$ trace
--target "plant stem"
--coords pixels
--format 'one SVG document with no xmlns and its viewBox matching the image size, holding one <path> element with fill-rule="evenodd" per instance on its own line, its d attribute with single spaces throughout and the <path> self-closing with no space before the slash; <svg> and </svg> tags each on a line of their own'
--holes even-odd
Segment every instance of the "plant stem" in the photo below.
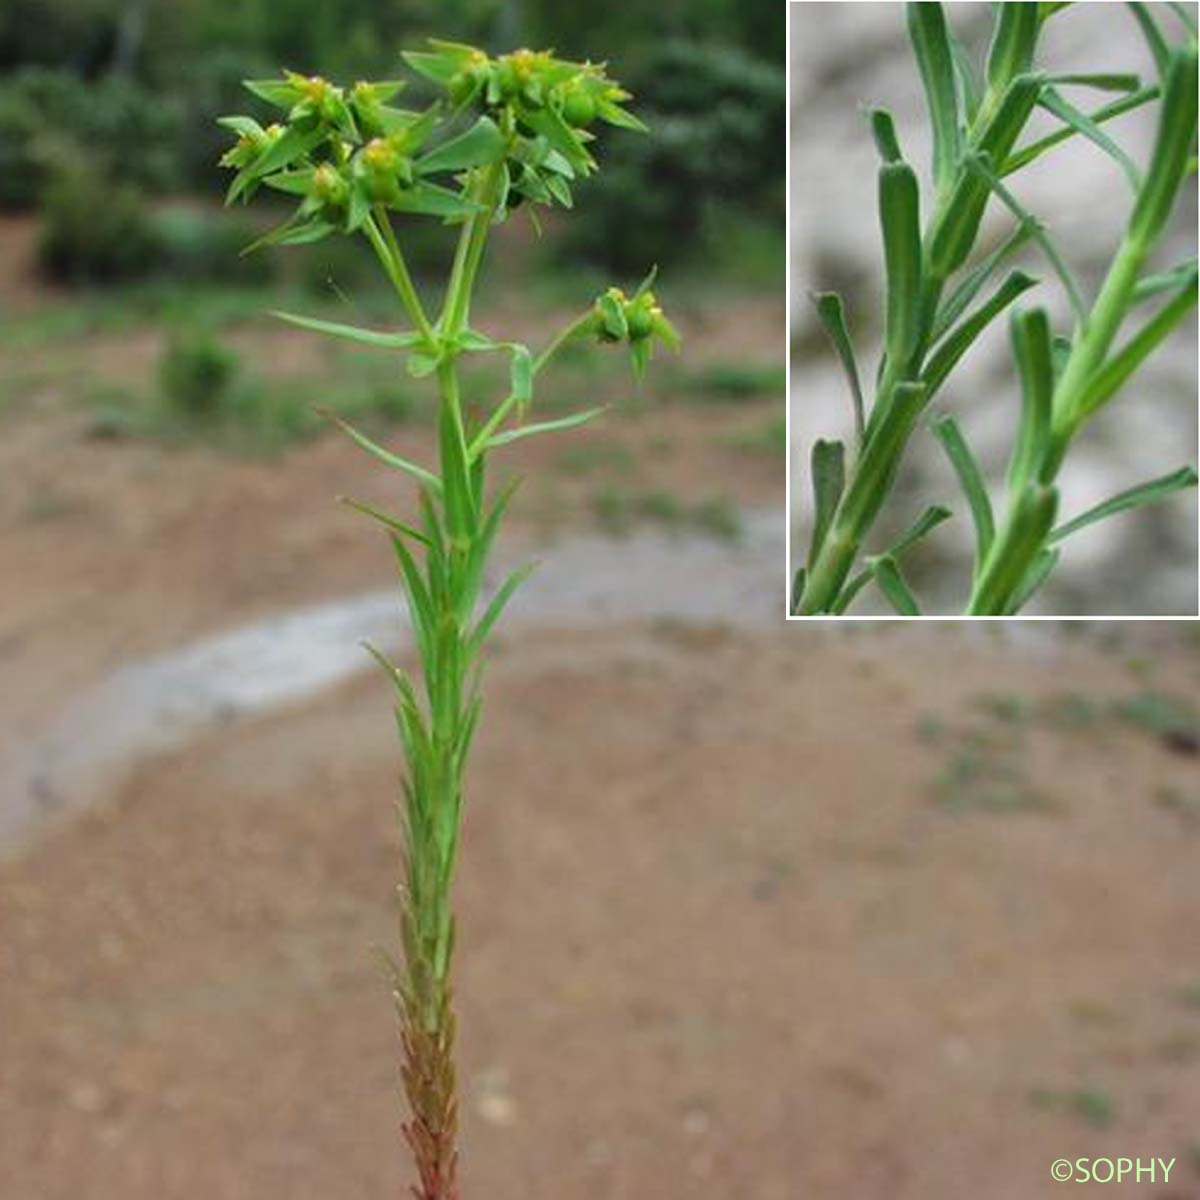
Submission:
<svg viewBox="0 0 1200 1200">
<path fill-rule="evenodd" d="M 392 283 L 406 311 L 421 334 L 431 343 L 435 340 L 434 331 L 427 317 L 399 246 L 386 210 L 377 206 L 377 217 L 368 216 L 363 226 L 365 232 Z"/>
</svg>

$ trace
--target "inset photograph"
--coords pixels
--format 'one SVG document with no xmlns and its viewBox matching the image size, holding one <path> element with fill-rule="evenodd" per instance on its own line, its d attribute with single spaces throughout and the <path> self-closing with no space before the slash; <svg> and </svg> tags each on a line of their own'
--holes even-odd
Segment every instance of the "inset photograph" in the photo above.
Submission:
<svg viewBox="0 0 1200 1200">
<path fill-rule="evenodd" d="M 1197 57 L 1195 5 L 793 3 L 789 5 L 790 139 L 789 182 L 789 614 L 795 617 L 1197 616 Z"/>
</svg>

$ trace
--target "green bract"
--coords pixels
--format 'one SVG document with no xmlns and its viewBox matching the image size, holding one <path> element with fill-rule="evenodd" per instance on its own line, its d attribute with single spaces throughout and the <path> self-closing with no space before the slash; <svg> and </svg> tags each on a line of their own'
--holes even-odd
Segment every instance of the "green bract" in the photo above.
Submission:
<svg viewBox="0 0 1200 1200">
<path fill-rule="evenodd" d="M 409 375 L 436 379 L 438 463 L 429 467 L 395 454 L 338 420 L 352 440 L 417 486 L 417 514 L 404 521 L 355 500 L 348 503 L 381 523 L 393 544 L 421 669 L 417 679 L 377 655 L 395 689 L 397 722 L 407 767 L 402 821 L 404 877 L 400 918 L 403 961 L 390 967 L 402 1031 L 404 1084 L 413 1116 L 404 1128 L 420 1175 L 419 1200 L 450 1200 L 456 1193 L 454 1029 L 450 982 L 455 927 L 450 896 L 455 870 L 466 764 L 479 712 L 483 648 L 500 614 L 530 571 L 523 567 L 486 595 L 487 561 L 513 488 L 491 495 L 487 483 L 490 454 L 514 442 L 583 425 L 603 410 L 591 407 L 554 420 L 526 423 L 538 374 L 567 341 L 626 342 L 637 374 L 644 370 L 655 340 L 677 349 L 680 340 L 651 290 L 653 270 L 631 297 L 611 287 L 535 356 L 524 344 L 494 338 L 470 325 L 471 300 L 489 232 L 520 199 L 571 207 L 570 182 L 597 169 L 587 126 L 598 120 L 638 131 L 644 127 L 620 105 L 630 97 L 600 67 L 523 49 L 494 59 L 470 46 L 433 40 L 428 51 L 405 55 L 410 66 L 445 90 L 445 97 L 421 112 L 395 107 L 402 82 L 359 82 L 346 90 L 324 79 L 285 72 L 283 79 L 247 83 L 249 90 L 285 115 L 267 129 L 247 116 L 221 120 L 239 139 L 221 162 L 235 171 L 228 199 L 248 199 L 262 185 L 298 198 L 294 215 L 257 244 L 305 243 L 338 233 L 366 236 L 395 290 L 410 327 L 379 331 L 279 312 L 291 324 L 402 357 Z M 431 318 L 409 272 L 393 214 L 406 221 L 434 218 L 461 227 L 439 314 Z M 505 355 L 510 369 L 508 392 L 469 417 L 460 389 L 458 359 L 469 352 Z"/>
<path fill-rule="evenodd" d="M 857 440 L 852 457 L 839 442 L 818 440 L 811 455 L 815 516 L 806 560 L 792 584 L 792 609 L 803 615 L 841 613 L 871 578 L 904 616 L 920 611 L 897 563 L 899 552 L 941 522 L 917 522 L 919 532 L 853 570 L 869 532 L 892 489 L 907 442 L 932 398 L 943 389 L 957 363 L 993 321 L 1039 281 L 1019 269 L 1000 274 L 1018 250 L 1035 243 L 1062 283 L 1076 319 L 1070 331 L 1054 331 L 1042 306 L 1011 316 L 1016 408 L 1003 511 L 997 516 L 976 459 L 954 418 L 944 415 L 933 426 L 964 492 L 977 538 L 966 611 L 973 615 L 1011 615 L 1029 601 L 1058 561 L 1057 543 L 1077 528 L 1196 484 L 1196 473 L 1188 467 L 1132 489 L 1057 527 L 1057 477 L 1077 432 L 1197 304 L 1196 260 L 1155 275 L 1146 270 L 1186 181 L 1194 179 L 1197 118 L 1197 51 L 1194 29 L 1185 23 L 1182 43 L 1172 48 L 1148 5 L 1128 5 L 1152 52 L 1160 80 L 1146 87 L 1132 74 L 1048 74 L 1037 67 L 1037 48 L 1043 25 L 1066 6 L 1009 2 L 993 6 L 993 34 L 982 74 L 956 39 L 939 3 L 907 4 L 908 29 L 928 108 L 933 147 L 929 212 L 923 224 L 915 170 L 904 158 L 893 120 L 884 109 L 868 110 L 879 157 L 878 196 L 886 285 L 884 351 L 869 412 L 841 300 L 831 292 L 812 297 L 848 378 Z M 1047 230 L 1022 206 L 1005 181 L 1061 142 L 1081 134 L 1116 161 L 1134 193 L 1127 226 L 1099 292 L 1089 307 Z M 1140 168 L 1101 128 L 1113 117 L 1158 100 L 1158 128 L 1150 160 Z M 1010 235 L 985 259 L 972 261 L 986 207 L 995 199 L 1016 220 Z M 1119 99 L 1087 113 L 1068 100 L 1061 89 L 1079 87 L 1126 93 Z M 1045 137 L 1019 145 L 1035 109 L 1040 107 L 1063 126 Z M 1159 309 L 1118 347 L 1116 339 L 1134 309 L 1151 299 Z"/>
</svg>

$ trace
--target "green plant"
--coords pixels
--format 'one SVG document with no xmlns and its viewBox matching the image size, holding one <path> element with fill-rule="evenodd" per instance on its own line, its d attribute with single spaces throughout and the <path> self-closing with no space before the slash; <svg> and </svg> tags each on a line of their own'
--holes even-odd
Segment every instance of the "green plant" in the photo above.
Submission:
<svg viewBox="0 0 1200 1200">
<path fill-rule="evenodd" d="M 471 305 L 490 230 L 519 204 L 571 205 L 574 182 L 597 169 L 588 147 L 596 120 L 639 131 L 645 127 L 621 105 L 629 97 L 600 67 L 524 50 L 494 58 L 470 46 L 434 40 L 428 51 L 404 55 L 410 67 L 445 93 L 430 109 L 412 111 L 392 106 L 402 82 L 360 83 L 349 89 L 289 72 L 283 79 L 249 82 L 249 91 L 287 113 L 285 122 L 265 128 L 246 116 L 223 118 L 239 139 L 222 161 L 237 171 L 228 197 L 248 197 L 263 185 L 300 198 L 295 214 L 256 244 L 308 244 L 336 233 L 363 234 L 376 254 L 412 328 L 383 332 L 279 313 L 294 325 L 406 356 L 408 374 L 437 381 L 439 460 L 434 470 L 402 458 L 338 421 L 359 445 L 418 484 L 419 514 L 409 522 L 350 501 L 386 527 L 397 559 L 422 672 L 415 678 L 374 652 L 395 687 L 397 722 L 407 768 L 402 820 L 404 871 L 400 917 L 403 963 L 390 966 L 401 1027 L 404 1086 L 413 1115 L 404 1130 L 417 1164 L 420 1200 L 456 1197 L 457 1111 L 451 978 L 455 930 L 452 900 L 466 764 L 480 709 L 480 674 L 488 635 L 529 570 L 523 567 L 507 578 L 479 612 L 486 564 L 513 489 L 490 496 L 486 484 L 491 454 L 518 440 L 578 426 L 600 415 L 597 408 L 530 424 L 526 420 L 537 375 L 567 343 L 588 340 L 627 345 L 636 373 L 645 369 L 654 342 L 679 342 L 651 291 L 653 272 L 631 296 L 611 287 L 536 356 L 522 343 L 497 340 L 471 325 Z M 392 217 L 435 217 L 460 228 L 439 315 L 431 319 L 409 269 Z M 505 398 L 481 407 L 467 406 L 459 365 L 464 355 L 506 355 L 511 383 Z"/>
<path fill-rule="evenodd" d="M 1012 346 L 1023 399 L 999 516 L 974 456 L 952 415 L 941 417 L 933 427 L 959 478 L 975 528 L 976 552 L 967 613 L 1004 616 L 1021 610 L 1057 564 L 1063 539 L 1088 524 L 1197 483 L 1190 466 L 1134 488 L 1066 522 L 1058 522 L 1058 477 L 1078 432 L 1120 389 L 1197 303 L 1196 259 L 1163 273 L 1147 273 L 1148 262 L 1195 164 L 1197 46 L 1187 7 L 1170 5 L 1187 25 L 1182 43 L 1171 48 L 1148 5 L 1129 4 L 1153 54 L 1160 79 L 1150 85 L 1128 74 L 1052 74 L 1036 68 L 1038 44 L 1046 23 L 1069 4 L 997 4 L 986 72 L 980 79 L 937 3 L 909 3 L 908 28 L 925 91 L 933 133 L 932 209 L 922 229 L 917 176 L 903 156 L 892 116 L 880 108 L 869 114 L 881 161 L 878 179 L 886 280 L 885 349 L 868 412 L 841 301 L 834 292 L 814 295 L 816 309 L 842 360 L 853 397 L 857 442 L 850 464 L 841 441 L 817 440 L 811 453 L 816 515 L 805 564 L 795 575 L 794 610 L 805 615 L 843 613 L 864 584 L 874 579 L 900 614 L 920 611 L 898 565 L 904 550 L 951 514 L 942 507 L 930 508 L 900 541 L 853 571 L 866 538 L 892 489 L 907 443 L 926 408 L 982 331 L 1037 281 L 1013 268 L 980 304 L 974 301 L 1023 246 L 1036 243 L 1061 279 L 1075 315 L 1071 336 L 1055 332 L 1043 307 L 1011 314 Z M 1008 189 L 1007 179 L 1069 137 L 1086 136 L 1120 163 L 1134 193 L 1130 217 L 1098 294 L 1088 305 L 1049 235 Z M 1157 100 L 1158 128 L 1150 163 L 1141 171 L 1101 127 L 1112 117 Z M 983 259 L 971 259 L 985 209 L 994 196 L 1016 220 L 1008 239 Z M 1118 98 L 1087 114 L 1063 94 L 1076 86 L 1119 92 Z M 1038 106 L 1061 122 L 1053 133 L 1022 145 L 1017 143 Z M 1116 337 L 1135 309 L 1161 299 L 1161 307 L 1118 347 Z"/>
<path fill-rule="evenodd" d="M 239 362 L 236 353 L 224 345 L 208 330 L 187 328 L 171 331 L 160 367 L 160 384 L 165 398 L 181 417 L 193 421 L 211 421 L 221 413 L 238 372 Z"/>
<path fill-rule="evenodd" d="M 142 193 L 134 184 L 114 182 L 108 175 L 81 160 L 61 170 L 45 191 L 37 254 L 41 270 L 52 279 L 73 283 L 106 284 L 143 277 L 155 271 L 162 263 L 163 244 Z"/>
</svg>

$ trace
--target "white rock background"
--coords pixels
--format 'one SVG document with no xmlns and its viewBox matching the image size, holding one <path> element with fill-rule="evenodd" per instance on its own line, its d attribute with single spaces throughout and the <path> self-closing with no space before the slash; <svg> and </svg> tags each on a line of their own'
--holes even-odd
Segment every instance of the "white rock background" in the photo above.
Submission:
<svg viewBox="0 0 1200 1200">
<path fill-rule="evenodd" d="M 792 9 L 791 320 L 792 353 L 791 444 L 793 562 L 802 561 L 811 515 L 808 457 L 816 437 L 851 437 L 848 389 L 805 295 L 810 289 L 842 292 L 865 386 L 877 363 L 881 320 L 882 253 L 874 195 L 878 160 L 864 112 L 873 105 L 892 110 L 905 156 L 924 177 L 931 159 L 924 101 L 900 3 L 793 2 Z M 1195 615 L 1197 611 L 1197 492 L 1187 491 L 1162 504 L 1113 519 L 1070 538 L 1055 576 L 1028 611 L 1034 614 Z M 1121 490 L 1197 459 L 1197 348 L 1195 318 L 1178 331 L 1076 442 L 1060 480 L 1063 514 L 1072 515 Z M 1005 182 L 1047 224 L 1088 299 L 1093 297 L 1131 206 L 1131 192 L 1118 167 L 1092 143 L 1076 137 Z M 876 549 L 932 502 L 946 503 L 956 513 L 905 566 L 928 614 L 960 612 L 969 575 L 972 536 L 964 499 L 926 419 L 911 441 L 895 496 L 868 547 Z M 1020 403 L 1009 349 L 1005 319 L 967 354 L 929 411 L 954 411 L 989 478 L 996 505 Z M 1049 22 L 1038 63 L 1054 71 L 1137 71 L 1146 81 L 1155 78 L 1153 62 L 1124 4 L 1078 3 Z M 1029 249 L 1019 263 L 1044 282 L 1021 298 L 1049 305 L 1056 330 L 1069 330 L 1069 312 L 1061 286 L 1036 249 Z M 1150 156 L 1156 105 L 1109 122 L 1105 129 L 1143 166 Z M 1158 258 L 1164 267 L 1196 253 L 1197 212 L 1194 180 Z M 990 23 L 990 4 L 953 2 L 946 6 L 954 28 L 982 64 Z M 993 200 L 983 229 L 986 246 L 1011 229 L 1011 217 Z M 1083 109 L 1099 106 L 1110 95 L 1076 87 L 1067 94 Z M 869 588 L 854 607 L 855 614 L 891 611 Z M 1164 4 L 1151 6 L 1173 32 L 1180 27 Z M 1053 119 L 1038 112 L 1034 132 L 1055 127 Z"/>
</svg>

